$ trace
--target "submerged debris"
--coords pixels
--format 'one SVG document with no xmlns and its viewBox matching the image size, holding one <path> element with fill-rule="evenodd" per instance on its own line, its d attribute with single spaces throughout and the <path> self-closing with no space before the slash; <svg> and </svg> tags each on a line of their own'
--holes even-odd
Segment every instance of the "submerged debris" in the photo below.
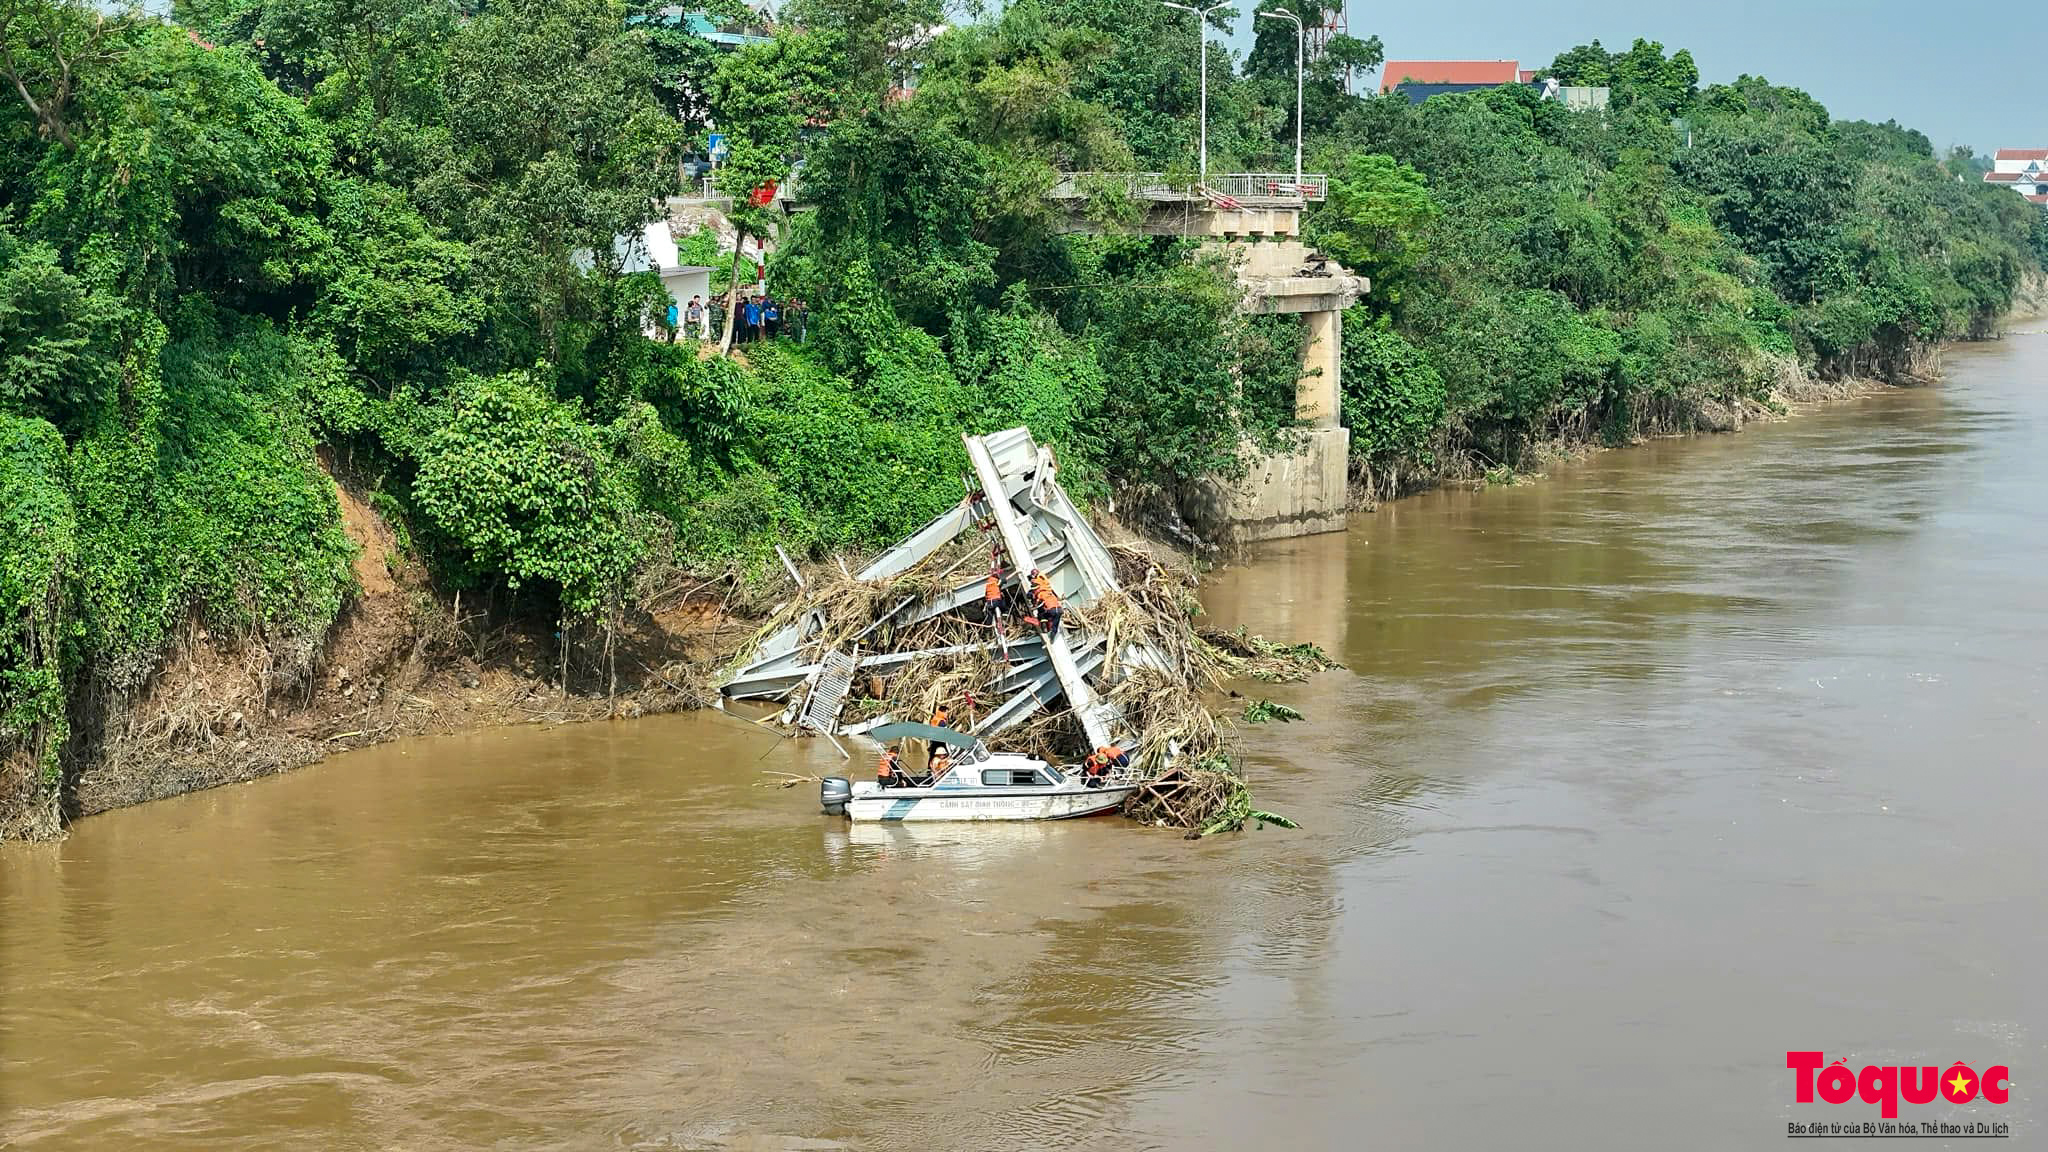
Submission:
<svg viewBox="0 0 2048 1152">
<path fill-rule="evenodd" d="M 1312 645 L 1279 645 L 1239 632 L 1197 633 L 1191 620 L 1200 610 L 1193 575 L 1135 549 L 1107 548 L 1058 486 L 1052 453 L 1021 428 L 965 441 L 976 470 L 962 502 L 855 574 L 841 565 L 806 575 L 719 683 L 725 697 L 783 702 L 782 724 L 818 732 L 836 742 L 895 721 L 936 722 L 980 738 L 991 747 L 1069 766 L 1093 750 L 1113 743 L 1131 752 L 1120 782 L 1143 785 L 1126 805 L 1129 816 L 1202 835 L 1254 821 L 1292 827 L 1291 822 L 1253 809 L 1223 728 L 1203 700 L 1228 677 L 1296 681 L 1335 663 Z M 1025 578 L 1040 571 L 1052 598 L 1038 602 Z M 1035 603 L 1060 603 L 1057 626 Z M 1300 715 L 1274 704 L 1273 717 Z"/>
<path fill-rule="evenodd" d="M 1268 641 L 1262 636 L 1246 634 L 1246 628 L 1228 632 L 1212 630 L 1201 632 L 1200 638 L 1218 653 L 1218 662 L 1226 675 L 1234 678 L 1247 676 L 1268 683 L 1304 681 L 1317 671 L 1343 668 L 1341 664 L 1327 656 L 1320 647 L 1311 643 L 1279 644 Z"/>
<path fill-rule="evenodd" d="M 1244 709 L 1242 719 L 1246 724 L 1259 724 L 1277 720 L 1284 723 L 1304 719 L 1303 714 L 1294 708 L 1263 698 L 1248 701 Z"/>
<path fill-rule="evenodd" d="M 1248 821 L 1293 829 L 1300 826 L 1289 818 L 1253 808 L 1248 786 L 1229 766 L 1227 761 L 1217 761 L 1208 766 L 1186 770 L 1174 769 L 1142 786 L 1126 807 L 1126 814 L 1134 819 L 1159 826 L 1187 829 L 1187 839 L 1198 839 L 1217 832 L 1240 830 Z"/>
</svg>

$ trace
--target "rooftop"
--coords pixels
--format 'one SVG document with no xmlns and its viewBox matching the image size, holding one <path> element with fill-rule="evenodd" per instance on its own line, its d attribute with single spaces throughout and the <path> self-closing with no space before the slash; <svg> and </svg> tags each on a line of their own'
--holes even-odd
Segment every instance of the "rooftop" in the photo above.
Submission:
<svg viewBox="0 0 2048 1152">
<path fill-rule="evenodd" d="M 1423 84 L 1451 84 L 1485 86 L 1514 84 L 1520 82 L 1520 67 L 1516 60 L 1415 61 L 1389 60 L 1383 64 L 1381 92 L 1391 92 L 1404 82 Z"/>
</svg>

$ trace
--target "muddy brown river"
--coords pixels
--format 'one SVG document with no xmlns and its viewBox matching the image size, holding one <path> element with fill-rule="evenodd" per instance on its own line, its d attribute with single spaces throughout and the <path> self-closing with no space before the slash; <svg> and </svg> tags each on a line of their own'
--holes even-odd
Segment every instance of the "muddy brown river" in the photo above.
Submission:
<svg viewBox="0 0 2048 1152">
<path fill-rule="evenodd" d="M 0 846 L 0 1146 L 41 1149 L 1749 1148 L 1781 1145 L 1791 1122 L 1877 1120 L 1876 1105 L 1796 1105 L 1786 1052 L 1815 1049 L 1862 1064 L 2010 1066 L 2010 1101 L 1901 1106 L 1910 1122 L 2007 1124 L 2013 1147 L 2048 1147 L 2048 897 L 2048 335 L 1950 354 L 1947 384 L 1838 405 L 1740 434 L 1608 452 L 1522 487 L 1429 494 L 1356 517 L 1349 534 L 1289 542 L 1210 582 L 1218 620 L 1324 645 L 1351 669 L 1263 693 L 1303 710 L 1306 722 L 1250 731 L 1259 798 L 1305 825 L 1190 842 L 1113 819 L 1043 826 L 860 828 L 817 814 L 814 788 L 764 788 L 762 771 L 840 772 L 837 754 L 715 714 L 439 739 L 358 752 L 296 774 L 94 817 L 56 847 Z"/>
</svg>

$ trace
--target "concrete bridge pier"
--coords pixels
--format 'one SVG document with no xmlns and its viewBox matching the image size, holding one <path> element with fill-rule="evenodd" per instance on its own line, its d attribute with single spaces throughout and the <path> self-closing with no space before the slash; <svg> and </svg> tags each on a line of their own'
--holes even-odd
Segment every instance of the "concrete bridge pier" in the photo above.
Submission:
<svg viewBox="0 0 2048 1152">
<path fill-rule="evenodd" d="M 1296 395 L 1296 416 L 1306 423 L 1295 450 L 1265 457 L 1245 444 L 1249 474 L 1236 484 L 1206 483 L 1183 495 L 1181 513 L 1207 536 L 1245 542 L 1344 530 L 1348 497 L 1348 430 L 1340 426 L 1341 370 L 1341 313 L 1370 289 L 1368 281 L 1333 264 L 1312 262 L 1310 249 L 1299 240 L 1301 212 L 1325 197 L 1328 180 L 1323 174 L 1243 173 L 1212 176 L 1202 185 L 1179 184 L 1159 173 L 1076 172 L 1063 175 L 1048 192 L 1049 199 L 1070 205 L 1069 229 L 1088 233 L 1103 229 L 1083 208 L 1098 196 L 1124 200 L 1137 208 L 1136 219 L 1125 227 L 1144 234 L 1180 236 L 1226 247 L 1235 261 L 1247 311 L 1302 314 L 1308 333 Z"/>
<path fill-rule="evenodd" d="M 1307 331 L 1296 389 L 1296 417 L 1309 426 L 1298 433 L 1295 450 L 1262 457 L 1247 444 L 1248 474 L 1235 484 L 1204 484 L 1184 511 L 1205 533 L 1243 543 L 1345 530 L 1347 513 L 1349 429 L 1340 426 L 1342 312 L 1369 290 L 1369 282 L 1334 265 L 1312 268 L 1308 246 L 1293 239 L 1232 245 L 1249 312 L 1300 314 Z"/>
</svg>

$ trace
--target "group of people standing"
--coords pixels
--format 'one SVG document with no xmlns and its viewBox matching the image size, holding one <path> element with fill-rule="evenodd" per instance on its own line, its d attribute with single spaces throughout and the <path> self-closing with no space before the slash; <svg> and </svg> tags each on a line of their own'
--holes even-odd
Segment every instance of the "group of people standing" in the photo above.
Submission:
<svg viewBox="0 0 2048 1152">
<path fill-rule="evenodd" d="M 734 343 L 750 343 L 783 335 L 802 340 L 807 329 L 808 305 L 800 299 L 781 301 L 764 293 L 746 297 L 741 302 L 735 315 Z M 680 309 L 670 306 L 668 318 L 678 337 L 705 340 L 713 338 L 712 322 L 715 317 L 722 321 L 725 312 L 717 297 L 708 302 L 702 295 L 694 295 Z"/>
<path fill-rule="evenodd" d="M 802 339 L 807 319 L 807 306 L 800 300 L 780 301 L 764 293 L 744 298 L 739 307 L 735 343 L 749 343 L 784 335 Z"/>
</svg>

